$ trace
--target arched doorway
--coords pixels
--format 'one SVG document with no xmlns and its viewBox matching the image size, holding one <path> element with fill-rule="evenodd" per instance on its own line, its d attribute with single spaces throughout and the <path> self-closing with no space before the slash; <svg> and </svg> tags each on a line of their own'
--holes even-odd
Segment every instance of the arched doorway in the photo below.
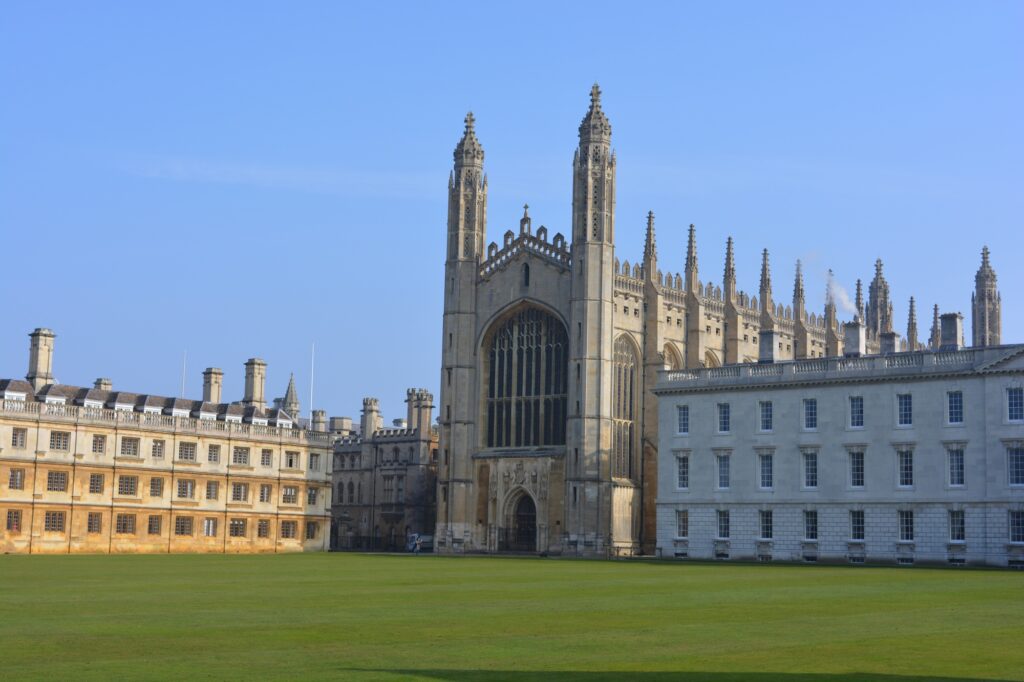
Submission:
<svg viewBox="0 0 1024 682">
<path fill-rule="evenodd" d="M 536 506 L 531 496 L 525 493 L 520 496 L 512 510 L 510 527 L 506 531 L 506 538 L 505 549 L 509 551 L 528 552 L 533 552 L 537 550 Z"/>
</svg>

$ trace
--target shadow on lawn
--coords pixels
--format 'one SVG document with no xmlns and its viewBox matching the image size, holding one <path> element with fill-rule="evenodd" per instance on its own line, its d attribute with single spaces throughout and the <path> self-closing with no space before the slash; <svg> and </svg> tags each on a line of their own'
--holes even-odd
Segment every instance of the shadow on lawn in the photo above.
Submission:
<svg viewBox="0 0 1024 682">
<path fill-rule="evenodd" d="M 965 678 L 861 673 L 836 674 L 747 672 L 732 673 L 710 672 L 634 672 L 534 671 L 467 670 L 443 669 L 392 669 L 344 668 L 337 672 L 348 673 L 387 674 L 457 682 L 482 681 L 486 682 L 539 680 L 543 682 L 567 681 L 572 682 L 600 682 L 626 680 L 637 680 L 641 682 L 697 682 L 701 681 L 718 682 L 959 682 Z M 974 682 L 1008 682 L 997 680 L 977 678 Z"/>
</svg>

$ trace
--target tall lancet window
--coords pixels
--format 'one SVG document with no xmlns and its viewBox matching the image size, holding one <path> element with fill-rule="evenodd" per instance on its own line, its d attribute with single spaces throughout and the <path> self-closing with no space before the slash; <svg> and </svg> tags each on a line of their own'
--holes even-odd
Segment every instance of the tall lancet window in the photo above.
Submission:
<svg viewBox="0 0 1024 682">
<path fill-rule="evenodd" d="M 523 447 L 564 445 L 566 440 L 568 344 L 566 329 L 557 318 L 539 309 L 526 307 L 498 323 L 487 341 L 487 369 L 485 442 L 487 447 Z"/>
<path fill-rule="evenodd" d="M 633 474 L 637 439 L 636 416 L 638 410 L 639 378 L 640 364 L 634 346 L 626 336 L 620 336 L 614 344 L 613 383 L 613 425 L 612 476 L 622 478 L 632 478 Z"/>
</svg>

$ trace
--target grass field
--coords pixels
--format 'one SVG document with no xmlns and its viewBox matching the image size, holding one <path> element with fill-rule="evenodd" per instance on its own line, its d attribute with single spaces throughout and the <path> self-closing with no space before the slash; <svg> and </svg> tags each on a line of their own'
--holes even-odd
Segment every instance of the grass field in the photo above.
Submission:
<svg viewBox="0 0 1024 682">
<path fill-rule="evenodd" d="M 826 681 L 849 680 L 1024 679 L 1024 573 L 963 570 L 617 562 L 513 558 L 455 558 L 343 554 L 278 556 L 0 556 L 0 679 L 160 679 L 561 680 L 588 682 L 597 680 Z"/>
</svg>

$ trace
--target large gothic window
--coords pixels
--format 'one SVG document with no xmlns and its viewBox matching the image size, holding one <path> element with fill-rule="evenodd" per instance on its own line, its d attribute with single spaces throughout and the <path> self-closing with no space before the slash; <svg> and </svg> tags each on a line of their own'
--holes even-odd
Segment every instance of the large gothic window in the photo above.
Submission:
<svg viewBox="0 0 1024 682">
<path fill-rule="evenodd" d="M 566 444 L 568 342 L 567 334 L 561 322 L 550 314 L 535 308 L 523 308 L 498 326 L 491 334 L 487 348 L 486 428 L 486 447 L 522 447 Z"/>
<path fill-rule="evenodd" d="M 613 423 L 612 476 L 629 479 L 633 476 L 635 455 L 637 448 L 637 429 L 636 418 L 638 410 L 639 379 L 640 365 L 634 346 L 626 336 L 620 336 L 616 341 L 613 348 Z"/>
</svg>

